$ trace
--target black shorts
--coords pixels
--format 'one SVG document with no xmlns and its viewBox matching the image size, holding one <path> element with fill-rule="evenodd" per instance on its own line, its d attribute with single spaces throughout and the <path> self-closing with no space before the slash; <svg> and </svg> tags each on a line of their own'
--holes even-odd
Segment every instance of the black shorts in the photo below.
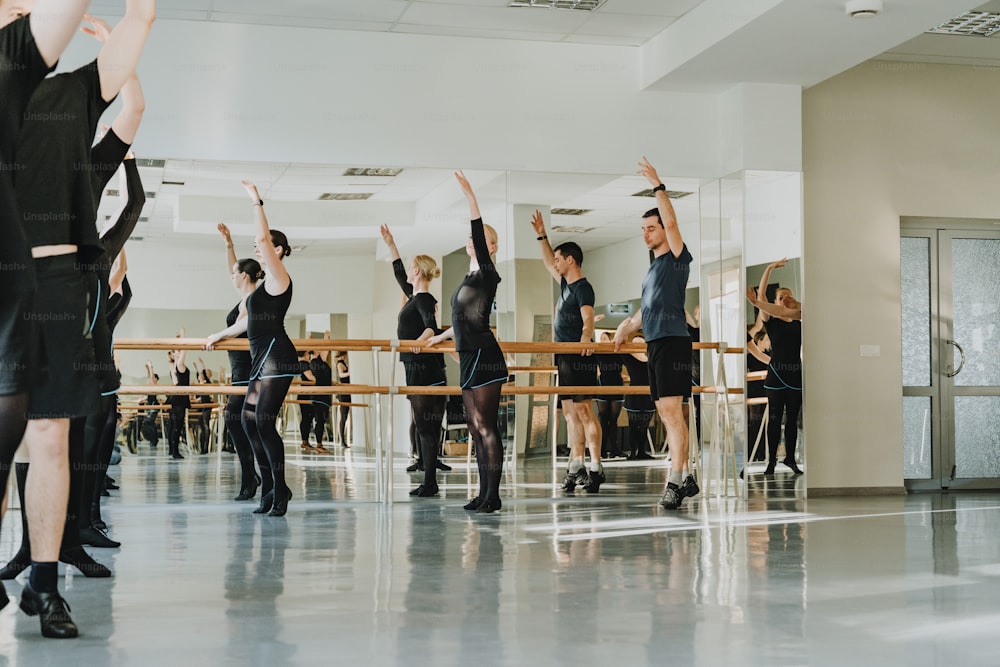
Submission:
<svg viewBox="0 0 1000 667">
<path fill-rule="evenodd" d="M 460 351 L 460 385 L 462 389 L 475 389 L 489 384 L 508 381 L 508 371 L 504 356 L 498 345 L 493 345 L 472 351 Z"/>
<path fill-rule="evenodd" d="M 692 342 L 691 337 L 667 337 L 647 342 L 648 368 L 650 380 L 650 394 L 654 402 L 662 397 L 686 397 L 691 395 L 692 379 Z"/>
<path fill-rule="evenodd" d="M 624 409 L 628 412 L 651 412 L 655 411 L 655 405 L 650 395 L 648 393 L 644 394 L 630 394 L 625 396 L 624 401 Z"/>
<path fill-rule="evenodd" d="M 598 365 L 595 356 L 582 356 L 578 354 L 556 354 L 555 359 L 558 370 L 558 386 L 598 386 L 597 369 Z M 581 395 L 559 395 L 558 400 L 560 404 L 566 400 L 577 402 L 583 402 L 593 400 L 593 395 L 579 394 Z"/>
<path fill-rule="evenodd" d="M 439 354 L 429 354 L 425 355 L 414 355 L 414 359 L 403 361 L 407 386 L 440 386 L 446 384 L 445 371 Z"/>
<path fill-rule="evenodd" d="M 9 234 L 0 245 L 0 333 L 0 395 L 17 394 L 28 390 L 41 378 L 35 377 L 38 370 L 37 341 L 32 320 L 24 316 L 32 310 L 35 288 L 34 264 L 18 221 L 13 219 L 9 225 Z"/>
<path fill-rule="evenodd" d="M 96 366 L 87 308 L 87 287 L 85 277 L 77 268 L 75 254 L 35 259 L 35 269 L 38 288 L 34 305 L 28 316 L 36 326 L 46 371 L 44 382 L 32 388 L 28 412 L 28 419 L 59 419 L 86 416 L 97 411 L 99 406 L 99 393 L 95 370 Z"/>
</svg>

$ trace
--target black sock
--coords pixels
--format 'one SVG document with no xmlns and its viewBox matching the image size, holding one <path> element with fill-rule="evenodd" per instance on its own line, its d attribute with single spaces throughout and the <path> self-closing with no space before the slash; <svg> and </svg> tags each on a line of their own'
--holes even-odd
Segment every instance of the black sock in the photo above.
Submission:
<svg viewBox="0 0 1000 667">
<path fill-rule="evenodd" d="M 32 589 L 40 593 L 50 593 L 57 592 L 58 566 L 57 562 L 38 562 L 32 561 L 32 565 L 29 582 Z"/>
</svg>

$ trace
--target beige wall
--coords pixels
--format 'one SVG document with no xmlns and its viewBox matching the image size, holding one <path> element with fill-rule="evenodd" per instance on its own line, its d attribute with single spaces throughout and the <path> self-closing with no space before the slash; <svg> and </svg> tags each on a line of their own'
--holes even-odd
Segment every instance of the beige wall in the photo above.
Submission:
<svg viewBox="0 0 1000 667">
<path fill-rule="evenodd" d="M 899 259 L 899 221 L 901 216 L 1000 218 L 996 189 L 1000 176 L 1000 124 L 995 120 L 1000 103 L 1000 68 L 869 61 L 803 93 L 803 129 L 805 213 L 804 247 L 805 313 L 803 350 L 806 376 L 805 423 L 809 488 L 902 487 L 901 326 Z M 880 358 L 860 358 L 859 344 L 881 345 Z"/>
</svg>

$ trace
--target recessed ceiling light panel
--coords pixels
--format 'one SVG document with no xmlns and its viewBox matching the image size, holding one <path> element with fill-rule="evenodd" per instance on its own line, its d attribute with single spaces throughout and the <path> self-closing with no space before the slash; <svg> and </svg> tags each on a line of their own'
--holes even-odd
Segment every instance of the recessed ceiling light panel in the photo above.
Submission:
<svg viewBox="0 0 1000 667">
<path fill-rule="evenodd" d="M 593 230 L 593 227 L 588 228 L 584 227 L 570 226 L 554 226 L 550 229 L 555 232 L 567 233 L 580 234 L 589 232 Z"/>
<path fill-rule="evenodd" d="M 980 11 L 973 11 L 960 15 L 926 32 L 932 33 L 965 36 L 974 36 L 989 37 L 1000 31 L 1000 13 Z"/>
<path fill-rule="evenodd" d="M 374 193 L 322 193 L 318 199 L 322 201 L 347 201 L 366 200 L 370 198 Z"/>
<path fill-rule="evenodd" d="M 666 193 L 670 199 L 680 199 L 693 194 L 692 192 L 667 190 Z M 639 197 L 656 197 L 652 189 L 646 189 L 633 194 L 632 196 Z"/>
<path fill-rule="evenodd" d="M 592 212 L 592 209 L 563 208 L 553 208 L 549 211 L 551 215 L 556 215 L 579 216 Z"/>
<path fill-rule="evenodd" d="M 507 7 L 524 7 L 548 9 L 561 9 L 570 10 L 593 11 L 599 8 L 607 0 L 511 0 Z"/>
<path fill-rule="evenodd" d="M 381 177 L 392 177 L 396 176 L 404 170 L 401 168 L 389 168 L 367 167 L 360 167 L 356 168 L 349 168 L 344 171 L 343 176 L 358 176 Z"/>
</svg>

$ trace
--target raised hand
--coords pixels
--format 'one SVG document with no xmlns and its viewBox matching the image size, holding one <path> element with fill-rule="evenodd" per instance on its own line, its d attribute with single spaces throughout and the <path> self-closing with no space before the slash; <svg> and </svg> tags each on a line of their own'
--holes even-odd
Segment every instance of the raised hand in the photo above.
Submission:
<svg viewBox="0 0 1000 667">
<path fill-rule="evenodd" d="M 380 227 L 380 232 L 384 242 L 391 248 L 395 245 L 393 237 L 389 228 L 387 224 L 382 224 Z"/>
<path fill-rule="evenodd" d="M 639 169 L 637 173 L 645 177 L 650 184 L 654 187 L 658 186 L 662 183 L 654 167 L 649 162 L 645 155 L 642 160 L 638 163 Z"/>
<path fill-rule="evenodd" d="M 255 203 L 259 202 L 261 199 L 256 185 L 248 180 L 242 180 L 241 183 L 247 192 L 252 201 Z"/>
<path fill-rule="evenodd" d="M 84 26 L 80 28 L 81 32 L 90 35 L 103 44 L 105 43 L 110 35 L 111 31 L 109 24 L 102 19 L 94 16 L 88 13 L 83 16 L 84 21 L 91 24 L 92 28 Z"/>
<path fill-rule="evenodd" d="M 541 213 L 536 209 L 531 219 L 531 224 L 535 233 L 539 236 L 546 236 L 544 221 Z"/>
<path fill-rule="evenodd" d="M 475 199 L 475 195 L 472 188 L 462 170 L 460 170 L 455 172 L 455 176 L 465 196 L 470 199 Z"/>
<path fill-rule="evenodd" d="M 774 269 L 783 268 L 787 263 L 787 258 L 783 258 L 780 260 L 778 260 L 770 264 L 770 267 Z"/>
<path fill-rule="evenodd" d="M 232 245 L 232 240 L 230 231 L 228 227 L 224 223 L 220 223 L 217 225 L 217 229 L 221 237 L 225 242 L 227 246 Z"/>
</svg>

